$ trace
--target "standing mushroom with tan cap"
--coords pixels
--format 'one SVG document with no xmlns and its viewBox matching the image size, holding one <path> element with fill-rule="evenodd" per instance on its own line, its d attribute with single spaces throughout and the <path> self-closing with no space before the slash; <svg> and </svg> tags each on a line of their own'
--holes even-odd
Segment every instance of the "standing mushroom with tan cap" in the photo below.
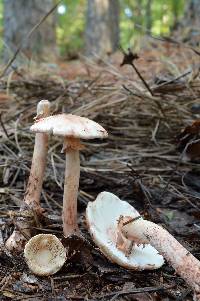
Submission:
<svg viewBox="0 0 200 301">
<path fill-rule="evenodd" d="M 48 148 L 48 135 L 44 133 L 37 133 L 35 136 L 35 142 L 31 168 L 28 182 L 25 194 L 24 199 L 23 205 L 21 206 L 20 211 L 28 210 L 29 211 L 33 211 L 37 214 L 41 213 L 42 209 L 40 205 L 40 196 L 42 188 L 44 173 L 46 165 L 46 160 Z M 18 228 L 15 229 L 12 234 L 6 242 L 6 246 L 10 251 L 14 251 L 18 252 L 22 251 L 26 240 L 26 238 L 30 236 L 30 229 L 31 223 L 26 219 L 22 218 L 18 218 L 17 223 Z M 50 104 L 48 100 L 41 100 L 37 106 L 37 115 L 34 120 L 39 120 L 40 118 L 48 116 L 50 112 Z"/>
<path fill-rule="evenodd" d="M 65 176 L 64 185 L 63 208 L 63 231 L 65 237 L 69 236 L 77 232 L 78 228 L 77 221 L 77 199 L 79 183 L 80 171 L 80 165 L 79 152 L 83 147 L 79 139 L 85 139 L 106 138 L 108 134 L 102 126 L 95 122 L 86 118 L 70 114 L 61 114 L 59 115 L 52 116 L 38 120 L 31 128 L 32 131 L 38 133 L 52 133 L 53 135 L 64 136 L 63 150 L 66 155 L 66 161 Z"/>
</svg>

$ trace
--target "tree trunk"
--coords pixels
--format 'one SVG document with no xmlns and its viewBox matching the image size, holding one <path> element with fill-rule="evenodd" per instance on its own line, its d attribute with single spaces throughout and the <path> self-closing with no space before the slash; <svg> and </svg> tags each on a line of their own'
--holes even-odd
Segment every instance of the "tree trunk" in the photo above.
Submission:
<svg viewBox="0 0 200 301">
<path fill-rule="evenodd" d="M 88 0 L 87 18 L 85 36 L 86 55 L 91 56 L 97 55 L 98 57 L 102 58 L 110 54 L 116 50 L 118 46 L 119 36 L 119 5 L 118 0 Z"/>
<path fill-rule="evenodd" d="M 54 0 L 4 0 L 4 40 L 5 44 L 4 55 L 4 59 L 7 60 L 11 57 L 27 34 L 54 5 Z M 29 39 L 24 42 L 22 51 L 28 58 L 41 59 L 48 59 L 56 54 L 56 46 L 55 23 L 55 13 L 52 13 L 36 30 Z"/>
<path fill-rule="evenodd" d="M 152 4 L 152 0 L 147 0 L 146 7 L 146 26 L 147 30 L 151 31 L 152 23 L 152 14 L 151 10 Z"/>
<path fill-rule="evenodd" d="M 200 13 L 200 5 L 199 0 L 187 0 L 185 4 L 185 9 L 183 18 L 179 21 L 175 23 L 173 29 L 172 27 L 174 37 L 183 42 L 188 43 L 192 46 L 195 47 L 200 45 L 200 30 L 199 32 L 200 24 L 200 17 L 199 19 Z M 178 7 L 175 5 L 179 5 L 176 3 L 174 3 L 175 9 L 177 14 Z"/>
<path fill-rule="evenodd" d="M 199 29 L 200 21 L 199 16 L 200 18 L 200 5 L 199 0 L 189 0 L 191 1 L 187 1 L 185 12 L 184 18 L 187 23 L 187 25 L 192 26 L 195 28 L 197 27 L 198 31 Z"/>
<path fill-rule="evenodd" d="M 186 3 L 186 4 L 184 16 L 182 21 L 180 24 L 181 26 L 184 30 L 182 35 L 183 37 L 182 38 L 183 42 L 186 42 L 195 47 L 199 45 L 200 41 L 200 34 L 199 30 L 200 26 L 200 17 L 199 19 L 200 13 L 200 5 L 199 0 L 191 0 Z"/>
</svg>

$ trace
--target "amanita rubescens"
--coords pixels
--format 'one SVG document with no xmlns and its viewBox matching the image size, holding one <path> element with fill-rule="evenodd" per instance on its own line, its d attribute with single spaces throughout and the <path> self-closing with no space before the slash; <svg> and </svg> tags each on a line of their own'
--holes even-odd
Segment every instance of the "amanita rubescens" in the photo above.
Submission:
<svg viewBox="0 0 200 301">
<path fill-rule="evenodd" d="M 187 283 L 195 292 L 194 300 L 200 300 L 200 261 L 196 259 L 193 255 L 178 242 L 170 233 L 160 226 L 152 222 L 140 218 L 131 222 L 132 218 L 124 215 L 124 223 L 128 219 L 131 221 L 123 224 L 123 219 L 120 221 L 122 234 L 128 239 L 132 241 L 137 243 L 144 244 L 150 243 L 160 253 L 175 270 Z"/>
<path fill-rule="evenodd" d="M 97 123 L 93 121 L 86 118 L 70 114 L 62 114 L 58 115 L 52 116 L 38 120 L 31 128 L 32 132 L 43 133 L 52 133 L 53 135 L 64 136 L 63 150 L 66 155 L 66 159 L 65 178 L 64 185 L 63 208 L 63 231 L 65 237 L 75 233 L 78 229 L 77 220 L 77 199 L 79 183 L 80 171 L 80 167 L 79 152 L 83 147 L 80 142 L 80 139 L 106 138 L 108 134 L 104 128 Z"/>
<path fill-rule="evenodd" d="M 42 188 L 44 173 L 46 165 L 46 161 L 48 146 L 48 135 L 44 133 L 37 133 L 35 136 L 35 142 L 31 168 L 27 186 L 26 191 L 24 197 L 23 205 L 21 206 L 20 211 L 26 210 L 35 212 L 35 214 L 40 214 L 42 210 L 40 204 L 40 196 Z M 15 229 L 12 234 L 6 242 L 6 246 L 10 251 L 21 252 L 27 239 L 31 234 L 30 228 L 32 223 L 30 217 L 28 219 L 22 218 L 18 218 L 17 220 Z M 35 119 L 38 120 L 43 117 L 47 117 L 50 112 L 50 104 L 48 100 L 41 100 L 37 106 L 37 115 Z"/>
</svg>

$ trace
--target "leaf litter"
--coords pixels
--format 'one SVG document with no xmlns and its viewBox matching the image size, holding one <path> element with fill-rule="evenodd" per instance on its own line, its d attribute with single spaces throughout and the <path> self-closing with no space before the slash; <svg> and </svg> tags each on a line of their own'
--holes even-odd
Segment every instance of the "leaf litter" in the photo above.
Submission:
<svg viewBox="0 0 200 301">
<path fill-rule="evenodd" d="M 175 274 L 173 269 L 166 264 L 161 269 L 154 271 L 129 271 L 111 263 L 102 255 L 92 241 L 88 233 L 84 214 L 88 201 L 94 200 L 98 193 L 105 190 L 113 193 L 135 206 L 143 216 L 165 227 L 198 258 L 200 258 L 200 198 L 199 175 L 199 156 L 187 155 L 196 143 L 195 150 L 198 155 L 199 130 L 191 131 L 199 122 L 199 113 L 198 108 L 200 92 L 200 78 L 197 70 L 198 58 L 190 49 L 182 49 L 178 46 L 171 50 L 165 45 L 159 45 L 142 52 L 134 63 L 137 69 L 148 84 L 152 95 L 130 66 L 119 67 L 123 60 L 123 54 L 119 53 L 98 64 L 82 57 L 79 63 L 80 69 L 76 70 L 77 74 L 72 74 L 73 65 L 78 63 L 68 62 L 52 72 L 33 68 L 15 70 L 6 78 L 1 78 L 0 85 L 0 222 L 1 229 L 0 248 L 0 274 L 1 300 L 168 300 L 192 300 L 191 292 L 182 279 Z M 22 255 L 13 255 L 4 249 L 4 243 L 12 232 L 23 197 L 30 169 L 35 134 L 30 133 L 29 128 L 33 121 L 37 102 L 42 99 L 48 99 L 51 103 L 53 114 L 63 112 L 77 114 L 91 118 L 100 123 L 109 133 L 109 140 L 87 142 L 81 156 L 81 175 L 78 201 L 79 221 L 83 241 L 65 240 L 65 244 L 71 247 L 69 258 L 63 268 L 57 274 L 47 278 L 37 277 L 31 274 L 26 265 Z M 35 228 L 35 233 L 52 233 L 62 239 L 62 223 L 61 218 L 64 169 L 64 156 L 61 152 L 61 139 L 51 136 L 48 154 L 48 159 L 41 200 L 46 216 Z"/>
</svg>

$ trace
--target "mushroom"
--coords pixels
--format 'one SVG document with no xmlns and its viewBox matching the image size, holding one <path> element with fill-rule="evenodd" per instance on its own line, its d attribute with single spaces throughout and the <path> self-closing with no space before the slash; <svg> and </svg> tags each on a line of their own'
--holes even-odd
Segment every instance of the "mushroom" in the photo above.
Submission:
<svg viewBox="0 0 200 301">
<path fill-rule="evenodd" d="M 24 200 L 25 204 L 30 208 L 39 213 L 43 210 L 40 205 L 40 196 L 42 188 L 43 179 L 46 165 L 46 160 L 48 148 L 48 135 L 44 133 L 36 133 L 35 138 L 35 143 L 32 161 L 31 169 L 29 178 L 25 195 Z M 50 112 L 50 104 L 48 100 L 43 100 L 38 103 L 37 110 L 37 115 L 35 118 L 36 122 L 42 118 L 49 116 Z"/>
<path fill-rule="evenodd" d="M 134 221 L 130 216 L 128 217 L 123 213 L 124 218 L 121 221 L 121 228 L 122 234 L 128 239 L 136 243 L 146 244 L 150 243 L 166 260 L 175 270 L 187 283 L 194 291 L 195 295 L 193 300 L 200 300 L 200 261 L 196 259 L 193 255 L 178 242 L 170 233 L 160 226 L 152 222 L 143 219 L 142 217 Z M 123 221 L 125 222 L 123 226 Z M 129 219 L 129 222 L 126 221 Z"/>
<path fill-rule="evenodd" d="M 31 168 L 23 203 L 19 211 L 23 211 L 27 209 L 35 212 L 36 215 L 41 214 L 42 210 L 40 206 L 40 196 L 42 188 L 42 184 L 43 180 L 46 163 L 46 159 L 48 147 L 48 135 L 44 133 L 37 133 L 35 136 L 35 142 Z M 18 218 L 16 228 L 6 242 L 6 248 L 11 251 L 19 252 L 23 249 L 26 239 L 30 237 L 30 232 L 31 220 L 29 215 L 29 221 L 27 215 L 27 218 Z M 34 119 L 38 120 L 42 117 L 48 116 L 50 112 L 50 104 L 48 100 L 41 100 L 37 106 L 37 115 Z"/>
<path fill-rule="evenodd" d="M 35 274 L 41 276 L 46 276 L 54 274 L 63 266 L 66 260 L 66 251 L 64 247 L 60 241 L 55 235 L 49 234 L 38 234 L 30 239 L 26 245 L 25 244 L 24 253 L 25 259 L 30 270 Z"/>
<path fill-rule="evenodd" d="M 107 192 L 102 192 L 97 197 L 95 201 L 89 202 L 86 211 L 86 218 L 88 225 L 89 231 L 94 241 L 105 256 L 113 262 L 128 269 L 141 270 L 149 269 L 148 270 L 156 269 L 162 266 L 164 262 L 163 257 L 149 244 L 144 245 L 135 243 L 133 244 L 122 235 L 118 225 L 121 219 L 120 216 L 131 216 L 131 218 L 135 218 L 139 216 L 139 213 L 128 203 L 119 199 L 118 197 L 111 193 Z"/>
<path fill-rule="evenodd" d="M 64 185 L 63 208 L 63 212 L 62 216 L 63 220 L 63 231 L 65 237 L 69 236 L 73 234 L 78 230 L 77 219 L 77 197 L 79 184 L 80 170 L 79 152 L 83 147 L 80 142 L 80 139 L 85 139 L 104 138 L 108 135 L 105 129 L 97 123 L 93 121 L 86 118 L 70 114 L 62 114 L 58 115 L 52 116 L 38 120 L 30 129 L 34 132 L 51 133 L 54 135 L 64 136 L 63 150 L 66 155 L 66 159 L 65 178 Z"/>
</svg>

